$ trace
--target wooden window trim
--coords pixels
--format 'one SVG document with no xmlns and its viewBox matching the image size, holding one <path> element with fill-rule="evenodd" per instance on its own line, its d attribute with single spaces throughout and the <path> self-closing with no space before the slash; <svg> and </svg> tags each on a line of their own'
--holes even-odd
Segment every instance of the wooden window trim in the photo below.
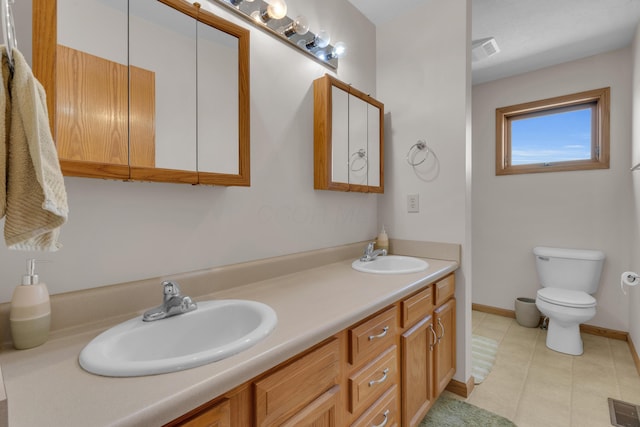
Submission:
<svg viewBox="0 0 640 427">
<path fill-rule="evenodd" d="M 506 175 L 530 173 L 604 169 L 609 169 L 610 125 L 610 87 L 598 89 L 520 104 L 496 109 L 496 175 Z M 515 118 L 532 117 L 550 112 L 574 109 L 578 106 L 584 106 L 593 104 L 592 135 L 596 136 L 592 140 L 592 158 L 588 160 L 580 160 L 557 162 L 550 164 L 537 164 L 511 165 L 511 137 L 510 133 L 511 121 Z"/>
</svg>

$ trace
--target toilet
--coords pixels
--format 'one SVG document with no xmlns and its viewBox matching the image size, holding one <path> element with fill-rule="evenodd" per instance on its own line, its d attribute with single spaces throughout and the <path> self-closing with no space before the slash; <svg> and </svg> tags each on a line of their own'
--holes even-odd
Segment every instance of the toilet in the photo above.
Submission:
<svg viewBox="0 0 640 427">
<path fill-rule="evenodd" d="M 581 355 L 583 351 L 583 344 L 580 334 L 579 325 L 588 321 L 596 315 L 596 300 L 591 294 L 595 293 L 600 283 L 601 272 L 605 257 L 603 252 L 596 250 L 590 250 L 542 247 L 535 247 L 533 251 L 536 258 L 536 268 L 541 287 L 537 292 L 535 303 L 541 313 L 549 318 L 546 343 L 547 347 L 558 352 L 574 355 Z"/>
</svg>

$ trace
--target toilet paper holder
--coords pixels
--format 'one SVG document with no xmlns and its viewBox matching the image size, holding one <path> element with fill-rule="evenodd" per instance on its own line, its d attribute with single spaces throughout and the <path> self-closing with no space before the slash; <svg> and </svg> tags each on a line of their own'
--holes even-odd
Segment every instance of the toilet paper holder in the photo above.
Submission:
<svg viewBox="0 0 640 427">
<path fill-rule="evenodd" d="M 626 292 L 624 288 L 625 284 L 627 286 L 633 287 L 631 286 L 637 286 L 640 282 L 640 275 L 634 272 L 628 271 L 622 273 L 621 278 L 621 289 L 626 296 Z"/>
</svg>

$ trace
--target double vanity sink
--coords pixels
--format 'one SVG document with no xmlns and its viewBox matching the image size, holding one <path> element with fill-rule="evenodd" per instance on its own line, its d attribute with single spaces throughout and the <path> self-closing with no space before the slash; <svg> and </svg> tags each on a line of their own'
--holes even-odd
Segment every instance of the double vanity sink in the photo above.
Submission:
<svg viewBox="0 0 640 427">
<path fill-rule="evenodd" d="M 271 307 L 258 301 L 224 299 L 200 302 L 194 310 L 151 321 L 143 321 L 147 316 L 140 316 L 116 325 L 94 338 L 80 353 L 79 363 L 86 371 L 103 376 L 124 377 L 160 374 L 179 371 L 218 361 L 248 349 L 268 336 L 276 327 L 277 315 Z M 352 268 L 360 272 L 379 274 L 408 274 L 426 270 L 429 264 L 421 259 L 405 256 L 387 255 L 368 261 L 357 260 L 352 263 Z"/>
<path fill-rule="evenodd" d="M 51 425 L 81 426 L 86 425 L 132 427 L 142 425 L 162 425 L 196 408 L 215 397 L 224 395 L 356 323 L 455 271 L 459 265 L 459 245 L 394 240 L 396 252 L 428 260 L 427 270 L 409 274 L 365 273 L 355 270 L 351 264 L 362 254 L 362 243 L 262 260 L 171 276 L 196 300 L 197 310 L 146 323 L 128 313 L 141 313 L 161 297 L 157 278 L 75 293 L 56 295 L 52 298 L 52 308 L 57 314 L 52 336 L 45 345 L 25 351 L 5 350 L 0 355 L 9 412 L 9 426 Z M 94 345 L 102 361 L 121 373 L 105 372 L 99 375 L 90 374 L 78 364 L 80 353 L 90 354 Z M 179 362 L 166 373 L 157 375 L 130 370 L 145 365 L 187 360 L 198 357 L 198 363 L 189 369 L 187 363 Z M 268 333 L 268 315 L 259 314 L 264 305 L 277 312 L 277 325 Z M 397 269 L 382 266 L 383 257 L 367 265 L 372 270 Z M 234 347 L 253 333 L 258 335 L 248 347 Z M 215 363 L 201 362 L 212 353 Z M 33 411 L 33 402 L 38 402 L 38 411 Z M 233 347 L 228 353 L 215 352 Z"/>
</svg>

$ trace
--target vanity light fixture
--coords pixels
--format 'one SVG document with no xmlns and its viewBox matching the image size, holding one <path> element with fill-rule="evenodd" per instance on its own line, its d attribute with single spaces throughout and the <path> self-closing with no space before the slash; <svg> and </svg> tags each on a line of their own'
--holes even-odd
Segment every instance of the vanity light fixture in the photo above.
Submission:
<svg viewBox="0 0 640 427">
<path fill-rule="evenodd" d="M 304 15 L 299 15 L 285 28 L 281 32 L 288 38 L 292 37 L 294 34 L 305 35 L 309 30 L 309 24 L 307 19 Z"/>
<path fill-rule="evenodd" d="M 346 49 L 345 45 L 337 43 L 335 47 L 330 45 L 330 36 L 327 31 L 321 30 L 316 34 L 310 31 L 309 22 L 305 16 L 299 15 L 293 19 L 287 16 L 287 5 L 285 0 L 209 0 L 238 15 L 252 24 L 319 62 L 336 70 L 338 66 L 338 59 L 344 56 Z"/>
<path fill-rule="evenodd" d="M 252 2 L 255 0 L 228 0 L 230 4 L 236 7 L 239 7 L 242 2 L 243 4 L 243 1 Z"/>
</svg>

